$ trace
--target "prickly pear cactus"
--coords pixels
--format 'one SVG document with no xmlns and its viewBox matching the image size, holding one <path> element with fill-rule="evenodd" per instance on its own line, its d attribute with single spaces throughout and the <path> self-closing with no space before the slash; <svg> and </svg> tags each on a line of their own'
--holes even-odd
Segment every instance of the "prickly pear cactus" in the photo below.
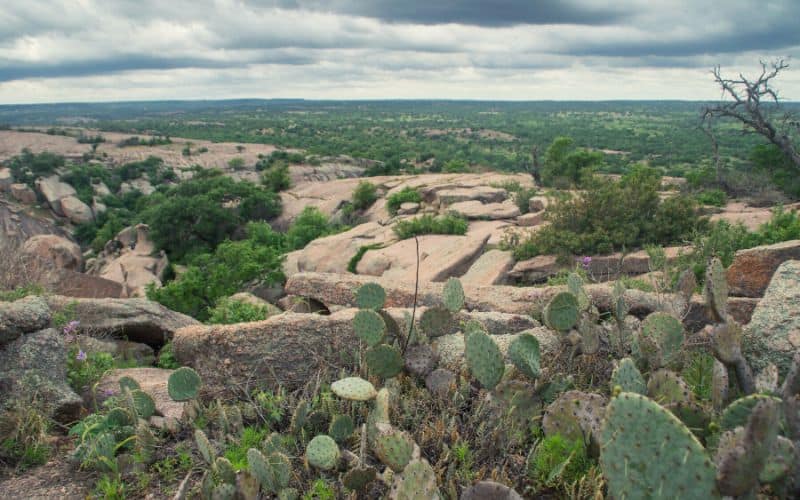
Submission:
<svg viewBox="0 0 800 500">
<path fill-rule="evenodd" d="M 743 358 L 741 350 L 742 329 L 736 322 L 727 322 L 718 324 L 714 327 L 713 332 L 712 348 L 715 356 L 721 361 L 726 364 L 732 364 L 737 362 Z"/>
<path fill-rule="evenodd" d="M 329 434 L 336 442 L 341 443 L 347 440 L 351 436 L 354 431 L 354 423 L 352 419 L 349 415 L 336 415 L 331 421 L 329 428 Z"/>
<path fill-rule="evenodd" d="M 724 408 L 729 396 L 729 380 L 727 367 L 715 358 L 712 370 L 711 398 L 713 407 L 718 411 L 722 410 Z"/>
<path fill-rule="evenodd" d="M 330 470 L 336 467 L 339 460 L 340 454 L 339 448 L 335 441 L 330 437 L 326 435 L 318 435 L 310 441 L 306 449 L 306 457 L 309 464 L 317 468 L 324 470 Z"/>
<path fill-rule="evenodd" d="M 401 475 L 396 476 L 389 499 L 393 500 L 440 500 L 443 498 L 438 489 L 435 472 L 428 462 L 424 459 L 418 459 L 410 462 Z"/>
<path fill-rule="evenodd" d="M 408 372 L 419 377 L 425 377 L 436 368 L 438 360 L 438 353 L 432 348 L 430 344 L 420 344 L 409 347 L 405 354 L 404 365 Z"/>
<path fill-rule="evenodd" d="M 207 464 L 211 465 L 216 457 L 216 451 L 211 444 L 206 435 L 200 428 L 195 431 L 195 441 L 199 451 L 201 455 Z"/>
<path fill-rule="evenodd" d="M 706 302 L 713 316 L 716 321 L 724 322 L 728 320 L 727 306 L 727 302 L 729 290 L 725 270 L 721 261 L 715 257 L 709 262 L 706 270 L 705 289 Z"/>
<path fill-rule="evenodd" d="M 723 431 L 735 429 L 737 427 L 742 427 L 746 425 L 754 408 L 761 402 L 766 401 L 773 401 L 777 403 L 781 403 L 781 399 L 769 395 L 753 394 L 736 400 L 727 406 L 720 417 L 720 427 Z"/>
<path fill-rule="evenodd" d="M 603 395 L 573 390 L 565 393 L 548 406 L 542 421 L 542 426 L 546 436 L 561 435 L 570 441 L 581 440 L 587 444 L 598 443 L 598 438 L 607 401 Z"/>
<path fill-rule="evenodd" d="M 584 311 L 588 309 L 591 303 L 589 297 L 584 288 L 584 282 L 580 275 L 573 272 L 568 275 L 567 282 L 567 290 L 577 298 L 578 302 L 579 310 Z"/>
<path fill-rule="evenodd" d="M 384 379 L 393 377 L 400 373 L 404 365 L 404 361 L 398 349 L 392 346 L 384 344 L 370 348 L 365 355 L 365 360 L 370 372 L 374 375 Z"/>
<path fill-rule="evenodd" d="M 359 377 L 349 377 L 336 381 L 331 385 L 331 389 L 336 395 L 345 399 L 357 401 L 367 401 L 372 399 L 376 396 L 377 392 L 371 383 Z"/>
<path fill-rule="evenodd" d="M 145 419 L 149 419 L 155 412 L 155 402 L 151 396 L 143 391 L 138 389 L 131 391 L 131 394 L 136 412 L 139 417 Z"/>
<path fill-rule="evenodd" d="M 226 483 L 236 485 L 236 473 L 231 462 L 226 457 L 217 457 L 214 463 L 214 469 L 219 480 Z"/>
<path fill-rule="evenodd" d="M 675 289 L 687 303 L 691 300 L 692 295 L 697 287 L 697 280 L 695 274 L 692 269 L 685 269 L 680 275 L 677 281 Z"/>
<path fill-rule="evenodd" d="M 781 480 L 792 470 L 796 462 L 796 449 L 794 443 L 790 440 L 782 436 L 778 436 L 759 476 L 759 481 L 765 484 Z"/>
<path fill-rule="evenodd" d="M 181 402 L 188 401 L 197 397 L 202 384 L 202 380 L 195 370 L 189 367 L 181 367 L 174 371 L 168 378 L 168 393 L 173 400 Z"/>
<path fill-rule="evenodd" d="M 279 452 L 274 452 L 265 457 L 258 449 L 250 448 L 247 453 L 248 463 L 253 474 L 258 480 L 264 490 L 269 493 L 277 493 L 288 485 L 291 475 L 291 464 L 288 458 L 283 454 Z"/>
<path fill-rule="evenodd" d="M 465 294 L 461 282 L 456 278 L 451 277 L 445 284 L 443 290 L 443 301 L 446 308 L 452 313 L 456 313 L 463 308 L 465 301 Z"/>
<path fill-rule="evenodd" d="M 228 483 L 219 483 L 214 489 L 211 496 L 211 500 L 234 500 L 236 493 L 236 486 Z"/>
<path fill-rule="evenodd" d="M 439 307 L 430 307 L 423 312 L 420 318 L 419 323 L 420 328 L 430 339 L 454 333 L 457 329 L 458 325 L 452 313 L 448 309 Z"/>
<path fill-rule="evenodd" d="M 763 469 L 777 439 L 779 423 L 779 403 L 772 400 L 766 399 L 761 401 L 753 408 L 743 433 L 737 438 L 721 440 L 728 446 L 719 447 L 716 460 L 718 468 L 717 481 L 720 492 L 724 495 L 739 496 L 753 492 L 758 485 L 758 476 Z"/>
<path fill-rule="evenodd" d="M 291 432 L 296 434 L 302 430 L 306 425 L 309 412 L 309 407 L 308 402 L 304 400 L 300 400 L 297 404 L 293 412 L 290 424 Z"/>
<path fill-rule="evenodd" d="M 126 409 L 115 407 L 108 412 L 105 418 L 106 427 L 115 428 L 121 428 L 125 426 L 132 426 L 135 422 L 134 416 Z"/>
<path fill-rule="evenodd" d="M 557 331 L 566 332 L 575 326 L 578 320 L 579 308 L 578 299 L 571 292 L 560 292 L 553 297 L 546 305 L 543 312 L 544 321 L 547 326 Z"/>
<path fill-rule="evenodd" d="M 411 459 L 414 448 L 414 441 L 406 432 L 400 431 L 388 424 L 379 423 L 377 426 L 378 433 L 375 439 L 374 451 L 379 460 L 396 472 L 401 473 Z"/>
<path fill-rule="evenodd" d="M 353 328 L 356 335 L 369 346 L 374 346 L 380 344 L 384 339 L 386 332 L 386 325 L 381 315 L 374 311 L 369 309 L 363 309 L 356 312 L 353 321 Z"/>
<path fill-rule="evenodd" d="M 616 281 L 612 290 L 612 312 L 618 322 L 623 322 L 629 311 L 629 308 L 624 296 L 626 289 L 624 285 L 621 281 Z"/>
<path fill-rule="evenodd" d="M 508 356 L 514 365 L 529 378 L 534 379 L 538 378 L 540 373 L 540 348 L 538 340 L 533 335 L 527 334 L 520 334 L 517 338 L 513 340 L 509 346 L 508 352 Z"/>
<path fill-rule="evenodd" d="M 344 486 L 351 491 L 362 492 L 376 479 L 377 473 L 375 468 L 370 466 L 364 467 L 356 467 L 343 474 L 341 480 Z"/>
<path fill-rule="evenodd" d="M 601 433 L 600 465 L 607 482 L 610 495 L 618 499 L 679 499 L 702 500 L 720 498 L 716 485 L 716 470 L 703 447 L 686 426 L 670 412 L 645 396 L 631 393 L 622 393 L 609 403 Z"/>
<path fill-rule="evenodd" d="M 612 374 L 610 384 L 612 392 L 616 386 L 620 387 L 621 392 L 631 392 L 641 394 L 647 394 L 647 387 L 642 375 L 631 358 L 622 358 Z"/>
<path fill-rule="evenodd" d="M 127 389 L 131 391 L 142 389 L 136 380 L 129 376 L 124 376 L 119 379 L 119 385 L 122 393 Z"/>
<path fill-rule="evenodd" d="M 505 367 L 503 356 L 496 344 L 486 332 L 478 329 L 472 329 L 474 330 L 466 335 L 465 346 L 465 355 L 468 368 L 485 389 L 491 390 L 499 383 L 503 375 Z"/>
<path fill-rule="evenodd" d="M 390 424 L 390 403 L 389 399 L 390 395 L 388 389 L 384 387 L 376 394 L 374 405 L 368 414 L 366 423 L 367 429 L 367 436 L 369 444 L 374 447 L 375 439 L 378 434 L 377 424 Z"/>
<path fill-rule="evenodd" d="M 647 388 L 648 396 L 660 404 L 665 406 L 671 404 L 681 402 L 685 403 L 692 401 L 693 397 L 691 389 L 688 386 L 676 373 L 663 369 L 661 369 L 651 374 L 649 379 Z"/>
<path fill-rule="evenodd" d="M 373 283 L 368 283 L 361 286 L 356 293 L 356 305 L 361 309 L 368 309 L 377 310 L 383 308 L 386 298 L 386 294 L 383 288 L 379 284 Z"/>
<path fill-rule="evenodd" d="M 697 437 L 703 439 L 708 435 L 709 431 L 708 427 L 710 423 L 710 416 L 706 409 L 694 402 L 677 402 L 664 406 L 682 421 L 692 432 Z"/>
<path fill-rule="evenodd" d="M 153 462 L 155 458 L 156 442 L 156 437 L 150 429 L 149 423 L 144 422 L 140 422 L 136 427 L 136 450 L 141 460 L 145 464 L 149 464 Z"/>
<path fill-rule="evenodd" d="M 678 319 L 671 315 L 661 312 L 656 312 L 647 316 L 642 324 L 642 329 L 637 341 L 639 350 L 646 360 L 650 369 L 656 369 L 670 364 L 677 360 L 680 354 L 680 350 L 684 337 L 682 324 Z"/>
</svg>

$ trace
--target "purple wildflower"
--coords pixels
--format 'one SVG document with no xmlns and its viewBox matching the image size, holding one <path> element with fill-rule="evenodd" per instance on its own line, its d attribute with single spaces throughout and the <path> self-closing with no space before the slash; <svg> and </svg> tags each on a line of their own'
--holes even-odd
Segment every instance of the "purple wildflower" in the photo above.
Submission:
<svg viewBox="0 0 800 500">
<path fill-rule="evenodd" d="M 78 328 L 80 324 L 80 322 L 76 320 L 73 320 L 63 327 L 63 332 L 66 335 L 74 335 L 77 331 Z"/>
<path fill-rule="evenodd" d="M 584 257 L 576 259 L 579 262 L 583 269 L 588 270 L 589 270 L 592 260 L 593 259 L 589 256 L 584 256 Z"/>
<path fill-rule="evenodd" d="M 76 355 L 76 360 L 80 361 L 84 361 L 87 359 L 87 355 L 86 352 L 81 349 L 78 352 Z"/>
</svg>

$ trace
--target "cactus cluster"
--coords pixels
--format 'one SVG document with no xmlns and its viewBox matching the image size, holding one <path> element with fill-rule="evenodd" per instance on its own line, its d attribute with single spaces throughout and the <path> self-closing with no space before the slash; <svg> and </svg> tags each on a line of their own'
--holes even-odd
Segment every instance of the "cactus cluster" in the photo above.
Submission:
<svg viewBox="0 0 800 500">
<path fill-rule="evenodd" d="M 680 321 L 672 315 L 661 312 L 654 312 L 647 316 L 642 324 L 641 331 L 636 338 L 636 349 L 641 358 L 650 369 L 656 369 L 674 364 L 678 359 L 681 353 L 681 346 L 684 340 L 683 327 Z"/>
</svg>

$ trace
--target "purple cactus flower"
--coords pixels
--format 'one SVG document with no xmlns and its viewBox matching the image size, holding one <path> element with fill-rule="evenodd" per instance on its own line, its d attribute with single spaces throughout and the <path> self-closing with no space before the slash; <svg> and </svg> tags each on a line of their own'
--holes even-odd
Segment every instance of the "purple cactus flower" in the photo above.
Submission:
<svg viewBox="0 0 800 500">
<path fill-rule="evenodd" d="M 84 361 L 87 359 L 87 355 L 85 351 L 81 350 L 80 349 L 76 355 L 76 360 L 80 361 Z"/>
<path fill-rule="evenodd" d="M 589 270 L 592 260 L 593 259 L 589 256 L 586 256 L 576 259 L 580 264 L 583 269 L 588 270 Z"/>
<path fill-rule="evenodd" d="M 80 324 L 80 322 L 76 320 L 72 320 L 68 324 L 64 326 L 63 331 L 64 335 L 74 335 L 77 331 L 78 328 Z"/>
</svg>

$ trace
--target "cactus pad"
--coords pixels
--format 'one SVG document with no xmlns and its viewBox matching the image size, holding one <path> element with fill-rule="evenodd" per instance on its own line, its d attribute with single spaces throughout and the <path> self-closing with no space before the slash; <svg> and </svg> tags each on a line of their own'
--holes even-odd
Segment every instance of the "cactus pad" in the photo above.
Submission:
<svg viewBox="0 0 800 500">
<path fill-rule="evenodd" d="M 720 427 L 723 431 L 735 429 L 737 427 L 744 427 L 747 423 L 750 417 L 752 411 L 759 402 L 770 400 L 780 403 L 780 399 L 773 396 L 754 394 L 736 400 L 727 406 L 720 417 Z"/>
<path fill-rule="evenodd" d="M 601 434 L 601 446 L 600 465 L 607 482 L 610 495 L 619 499 L 704 499 L 720 498 L 716 488 L 715 468 L 701 444 L 678 418 L 645 396 L 631 393 L 620 393 L 608 406 Z"/>
<path fill-rule="evenodd" d="M 370 348 L 365 355 L 365 360 L 369 369 L 372 374 L 384 379 L 394 377 L 402 371 L 404 361 L 398 349 L 392 346 L 383 344 Z"/>
<path fill-rule="evenodd" d="M 727 279 L 724 267 L 721 261 L 717 258 L 713 258 L 708 264 L 706 271 L 705 290 L 706 302 L 711 311 L 713 316 L 716 321 L 727 321 L 728 316 L 727 312 L 728 286 Z"/>
<path fill-rule="evenodd" d="M 578 320 L 579 305 L 578 300 L 571 292 L 560 292 L 553 297 L 546 305 L 543 312 L 544 321 L 547 326 L 555 330 L 564 332 L 569 330 L 574 327 Z"/>
<path fill-rule="evenodd" d="M 214 489 L 211 496 L 211 500 L 234 500 L 236 493 L 236 489 L 235 485 L 230 484 L 226 483 L 219 483 Z"/>
<path fill-rule="evenodd" d="M 795 446 L 792 441 L 782 436 L 778 436 L 775 442 L 764 466 L 759 476 L 760 483 L 770 483 L 782 479 L 793 468 L 796 461 Z"/>
<path fill-rule="evenodd" d="M 422 377 L 426 376 L 435 369 L 438 361 L 438 356 L 434 349 L 428 344 L 420 344 L 408 348 L 405 355 L 404 365 L 409 372 L 417 376 Z"/>
<path fill-rule="evenodd" d="M 115 407 L 109 411 L 105 418 L 105 425 L 112 428 L 119 428 L 127 426 L 131 426 L 134 424 L 135 420 L 131 413 L 123 408 Z"/>
<path fill-rule="evenodd" d="M 543 430 L 548 437 L 559 434 L 569 441 L 580 440 L 587 444 L 597 442 L 607 401 L 605 397 L 597 394 L 573 390 L 565 393 L 548 406 L 542 421 Z"/>
<path fill-rule="evenodd" d="M 389 393 L 388 389 L 384 387 L 377 393 L 374 404 L 368 415 L 366 425 L 368 442 L 374 447 L 375 439 L 378 433 L 377 424 L 390 424 L 390 414 Z"/>
<path fill-rule="evenodd" d="M 306 457 L 310 465 L 323 470 L 329 470 L 335 468 L 339 460 L 340 455 L 339 448 L 335 441 L 330 437 L 326 435 L 318 435 L 309 442 L 306 451 Z"/>
<path fill-rule="evenodd" d="M 168 392 L 170 397 L 175 401 L 183 402 L 194 399 L 198 396 L 199 390 L 202 384 L 202 380 L 196 371 L 189 367 L 181 367 L 176 370 L 169 376 L 168 383 Z"/>
<path fill-rule="evenodd" d="M 638 340 L 639 350 L 646 359 L 650 368 L 655 369 L 671 364 L 678 359 L 683 338 L 683 327 L 680 320 L 669 314 L 661 312 L 656 312 L 647 316 L 642 323 L 641 333 Z"/>
<path fill-rule="evenodd" d="M 307 400 L 300 400 L 297 404 L 291 418 L 290 426 L 292 433 L 297 433 L 305 427 L 308 419 L 309 407 Z"/>
<path fill-rule="evenodd" d="M 214 469 L 219 480 L 225 483 L 236 485 L 236 473 L 231 462 L 226 457 L 217 457 L 214 463 Z"/>
<path fill-rule="evenodd" d="M 502 429 L 508 437 L 521 436 L 528 436 L 533 428 L 538 428 L 543 409 L 543 403 L 541 397 L 536 394 L 531 384 L 517 380 L 506 380 L 497 385 L 492 394 L 493 409 L 497 418 L 508 424 Z"/>
<path fill-rule="evenodd" d="M 501 379 L 503 375 L 505 367 L 503 356 L 497 345 L 488 334 L 480 330 L 474 329 L 472 332 L 467 334 L 465 342 L 465 354 L 467 366 L 472 373 L 478 380 L 482 386 L 489 390 L 493 389 Z"/>
<path fill-rule="evenodd" d="M 540 373 L 540 349 L 538 340 L 533 335 L 527 334 L 520 334 L 517 338 L 513 340 L 509 346 L 508 352 L 508 356 L 514 365 L 527 376 L 532 379 L 538 378 Z"/>
<path fill-rule="evenodd" d="M 366 401 L 374 398 L 377 393 L 373 385 L 369 382 L 359 377 L 348 377 L 337 381 L 332 384 L 331 389 L 336 395 L 345 399 L 357 401 Z"/>
<path fill-rule="evenodd" d="M 664 406 L 683 422 L 692 432 L 696 436 L 701 439 L 706 437 L 708 433 L 708 426 L 710 422 L 710 417 L 706 410 L 701 406 L 692 402 L 677 402 Z"/>
<path fill-rule="evenodd" d="M 136 412 L 139 417 L 145 419 L 149 419 L 155 412 L 155 402 L 151 396 L 143 391 L 138 389 L 132 391 L 131 395 Z"/>
<path fill-rule="evenodd" d="M 356 312 L 353 321 L 353 328 L 356 335 L 369 346 L 374 346 L 380 344 L 384 339 L 386 332 L 386 325 L 381 315 L 372 310 L 363 309 Z"/>
<path fill-rule="evenodd" d="M 359 492 L 364 491 L 376 478 L 377 473 L 375 468 L 370 466 L 364 467 L 356 467 L 343 474 L 341 480 L 343 485 L 349 490 Z"/>
<path fill-rule="evenodd" d="M 738 362 L 742 357 L 741 347 L 742 335 L 742 327 L 733 321 L 722 323 L 718 323 L 713 330 L 713 334 L 712 349 L 716 357 L 725 364 L 732 364 Z"/>
<path fill-rule="evenodd" d="M 274 452 L 265 457 L 258 449 L 250 448 L 247 453 L 247 458 L 250 469 L 266 492 L 273 493 L 277 493 L 288 485 L 291 475 L 291 464 L 288 458 L 283 454 L 279 452 Z"/>
<path fill-rule="evenodd" d="M 452 313 L 456 313 L 464 307 L 465 300 L 465 296 L 461 281 L 452 277 L 448 279 L 443 288 L 443 301 L 446 308 Z"/>
<path fill-rule="evenodd" d="M 361 286 L 356 293 L 356 305 L 361 309 L 368 309 L 377 310 L 383 308 L 386 300 L 386 294 L 383 287 L 376 283 L 368 283 Z"/>
<path fill-rule="evenodd" d="M 195 432 L 195 441 L 199 451 L 201 455 L 207 464 L 211 465 L 216 455 L 216 451 L 211 444 L 208 439 L 205 433 L 201 429 L 197 429 Z"/>
<path fill-rule="evenodd" d="M 619 386 L 622 392 L 629 392 L 643 394 L 647 394 L 647 387 L 642 375 L 631 358 L 622 358 L 612 374 L 610 384 L 612 392 L 615 387 Z"/>
<path fill-rule="evenodd" d="M 390 497 L 394 500 L 440 500 L 443 498 L 439 492 L 435 472 L 428 462 L 424 459 L 420 459 L 411 461 L 401 475 L 395 477 L 395 482 L 393 485 Z"/>
<path fill-rule="evenodd" d="M 729 380 L 727 368 L 719 360 L 715 359 L 712 370 L 711 393 L 712 406 L 718 411 L 722 409 L 728 399 L 729 389 Z"/>
<path fill-rule="evenodd" d="M 352 419 L 349 415 L 336 415 L 331 421 L 329 428 L 329 434 L 336 442 L 341 443 L 347 440 L 351 436 L 354 431 L 354 423 Z"/>
<path fill-rule="evenodd" d="M 680 402 L 688 402 L 693 400 L 692 392 L 686 383 L 675 373 L 665 369 L 661 369 L 651 374 L 648 381 L 647 390 L 649 397 L 662 405 L 667 405 Z"/>
<path fill-rule="evenodd" d="M 680 275 L 676 284 L 676 291 L 688 304 L 697 286 L 697 280 L 695 274 L 692 269 L 685 269 Z"/>
<path fill-rule="evenodd" d="M 453 315 L 448 309 L 440 307 L 430 307 L 423 312 L 419 321 L 419 328 L 430 338 L 436 338 L 445 335 L 451 334 L 457 332 L 458 325 Z"/>
<path fill-rule="evenodd" d="M 740 496 L 753 492 L 758 485 L 758 476 L 764 467 L 777 438 L 779 422 L 779 401 L 764 399 L 753 407 L 743 432 L 734 431 L 733 436 L 720 440 L 722 446 L 719 447 L 716 460 L 718 466 L 717 483 L 721 493 L 730 496 Z"/>
<path fill-rule="evenodd" d="M 374 449 L 376 455 L 380 461 L 398 473 L 402 472 L 411 459 L 414 449 L 415 444 L 412 438 L 405 432 L 397 430 L 389 424 L 379 423 L 376 426 L 378 433 L 375 438 Z"/>
<path fill-rule="evenodd" d="M 579 274 L 573 272 L 568 275 L 567 282 L 567 290 L 577 298 L 579 310 L 583 311 L 588 309 L 590 305 L 590 299 L 583 286 L 584 284 L 583 280 Z"/>
<path fill-rule="evenodd" d="M 119 385 L 122 393 L 127 389 L 131 391 L 137 390 L 141 388 L 139 384 L 136 380 L 129 376 L 124 376 L 119 379 Z"/>
</svg>

